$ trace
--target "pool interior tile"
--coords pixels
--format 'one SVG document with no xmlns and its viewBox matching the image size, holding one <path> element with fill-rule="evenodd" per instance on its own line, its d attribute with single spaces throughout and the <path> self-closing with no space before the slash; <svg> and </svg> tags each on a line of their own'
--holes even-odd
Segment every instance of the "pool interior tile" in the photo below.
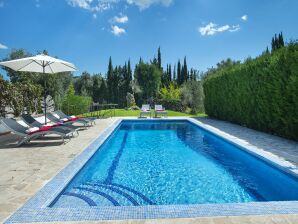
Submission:
<svg viewBox="0 0 298 224">
<path fill-rule="evenodd" d="M 49 208 L 50 203 L 56 198 L 75 175 L 106 140 L 120 124 L 122 120 L 121 118 L 110 126 L 79 155 L 68 165 L 61 171 L 44 187 L 22 207 L 15 212 L 5 223 L 39 222 L 62 221 L 73 221 L 116 220 L 170 218 L 189 218 L 202 217 L 225 216 L 263 215 L 268 214 L 298 214 L 298 201 L 264 202 L 240 203 L 218 204 L 182 205 L 136 206 L 107 207 L 87 208 Z M 164 121 L 180 121 L 187 120 L 201 127 L 203 125 L 191 118 L 183 119 L 168 119 Z M 215 134 L 226 139 L 228 136 L 221 136 L 220 131 Z M 203 127 L 213 133 L 215 132 L 204 125 Z M 230 139 L 231 143 L 236 139 Z M 239 140 L 236 144 L 242 144 Z M 136 119 L 128 119 L 134 121 Z"/>
</svg>

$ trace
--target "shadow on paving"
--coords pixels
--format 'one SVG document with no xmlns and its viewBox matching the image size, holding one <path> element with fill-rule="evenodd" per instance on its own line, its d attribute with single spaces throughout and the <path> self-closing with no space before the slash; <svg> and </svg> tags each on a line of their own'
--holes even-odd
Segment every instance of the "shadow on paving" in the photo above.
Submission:
<svg viewBox="0 0 298 224">
<path fill-rule="evenodd" d="M 26 148 L 35 148 L 46 147 L 63 145 L 63 141 L 62 141 L 61 137 L 57 136 L 42 136 L 37 139 L 33 140 L 28 143 L 23 144 L 19 147 Z M 16 135 L 12 134 L 7 134 L 5 135 L 1 135 L 0 138 L 0 149 L 5 149 L 18 148 L 17 143 L 18 141 L 22 139 Z M 66 143 L 70 140 L 67 138 L 65 138 L 65 143 Z"/>
<path fill-rule="evenodd" d="M 222 131 L 228 134 L 243 140 L 250 144 L 259 148 L 265 150 L 283 158 L 288 161 L 294 163 L 297 167 L 298 163 L 298 142 L 297 142 L 269 134 L 251 129 L 238 125 L 223 121 L 209 118 L 205 117 L 192 117 L 195 119 L 203 123 L 204 124 L 209 125 Z"/>
</svg>

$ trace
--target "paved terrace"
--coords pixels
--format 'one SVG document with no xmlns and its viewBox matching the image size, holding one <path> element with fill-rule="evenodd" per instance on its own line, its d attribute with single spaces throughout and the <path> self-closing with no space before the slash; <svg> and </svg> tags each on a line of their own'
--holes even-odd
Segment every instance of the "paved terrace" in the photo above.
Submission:
<svg viewBox="0 0 298 224">
<path fill-rule="evenodd" d="M 13 143 L 18 139 L 13 135 L 0 136 L 0 222 L 2 222 L 11 214 L 20 207 L 72 160 L 77 155 L 96 137 L 107 127 L 117 120 L 117 118 L 110 118 L 108 119 L 98 120 L 95 126 L 80 132 L 80 136 L 71 140 L 66 144 L 61 144 L 60 140 L 54 137 L 49 141 L 34 141 L 30 144 L 15 148 Z M 298 166 L 298 143 L 242 127 L 225 122 L 203 118 L 197 118 L 202 122 L 235 137 L 239 138 L 261 149 L 275 154 Z M 298 214 L 296 215 L 283 215 L 232 217 L 223 217 L 188 219 L 179 219 L 145 220 L 90 222 L 87 223 L 117 223 L 121 224 L 126 223 L 191 223 L 218 224 L 225 223 L 298 223 Z M 66 222 L 69 223 L 83 223 L 81 222 Z"/>
</svg>

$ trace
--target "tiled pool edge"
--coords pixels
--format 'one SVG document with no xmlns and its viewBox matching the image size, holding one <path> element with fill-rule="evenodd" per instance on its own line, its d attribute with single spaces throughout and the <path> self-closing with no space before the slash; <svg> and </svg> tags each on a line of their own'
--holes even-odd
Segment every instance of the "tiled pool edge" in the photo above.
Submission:
<svg viewBox="0 0 298 224">
<path fill-rule="evenodd" d="M 298 214 L 298 201 L 272 202 L 234 203 L 226 204 L 212 204 L 190 205 L 173 205 L 151 206 L 139 206 L 135 207 L 131 206 L 123 207 L 108 207 L 76 209 L 66 208 L 51 208 L 47 207 L 59 194 L 73 177 L 96 151 L 99 146 L 104 143 L 111 134 L 117 128 L 121 121 L 126 119 L 119 119 L 110 126 L 97 138 L 86 147 L 83 152 L 64 168 L 35 195 L 11 216 L 5 223 L 39 222 L 60 221 L 81 221 L 102 220 L 137 219 L 172 218 L 188 218 L 212 216 L 231 216 L 281 214 Z M 200 122 L 191 118 L 171 118 L 165 120 L 187 120 L 196 125 L 222 138 L 247 150 L 247 146 L 240 141 L 236 142 L 237 138 L 231 138 L 227 135 L 223 135 L 224 132 L 215 130 Z M 260 155 L 260 158 L 268 160 L 268 158 Z M 129 118 L 129 120 L 140 120 L 138 119 L 133 119 Z M 256 152 L 248 150 L 250 152 L 254 153 Z"/>
<path fill-rule="evenodd" d="M 9 217 L 7 219 L 4 223 L 11 223 L 10 220 L 14 215 L 19 213 L 23 213 L 24 210 L 29 209 L 29 210 L 36 209 L 46 209 L 52 202 L 60 193 L 76 174 L 93 155 L 102 144 L 108 139 L 121 122 L 122 120 L 120 119 L 115 121 L 109 126 L 95 139 L 77 156 L 68 164 L 64 167 L 50 180 L 31 198 L 20 208 Z M 16 221 L 21 223 L 22 220 Z"/>
<path fill-rule="evenodd" d="M 206 125 L 199 121 L 191 118 L 187 118 L 187 120 L 194 124 L 195 124 L 217 136 L 218 137 L 222 138 L 230 143 L 247 152 L 266 162 L 283 171 L 298 178 L 298 167 L 291 163 L 271 153 L 267 152 L 252 145 L 248 143 L 246 143 L 242 140 L 236 137 L 232 136 L 228 134 L 223 131 L 219 130 L 208 125 Z"/>
</svg>

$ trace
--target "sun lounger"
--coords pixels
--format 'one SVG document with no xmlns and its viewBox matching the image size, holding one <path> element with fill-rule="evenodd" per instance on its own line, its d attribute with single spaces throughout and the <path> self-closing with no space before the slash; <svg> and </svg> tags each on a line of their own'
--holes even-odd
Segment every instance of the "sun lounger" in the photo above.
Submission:
<svg viewBox="0 0 298 224">
<path fill-rule="evenodd" d="M 24 114 L 22 115 L 21 116 L 22 119 L 28 126 L 33 127 L 41 128 L 46 127 L 50 127 L 55 128 L 52 130 L 57 130 L 59 131 L 61 129 L 67 129 L 73 131 L 75 131 L 78 136 L 79 134 L 78 129 L 79 131 L 80 127 L 77 127 L 73 125 L 65 126 L 64 124 L 60 123 L 52 123 L 50 122 L 46 124 L 47 125 L 41 123 L 31 116 L 32 115 L 26 114 Z"/>
<path fill-rule="evenodd" d="M 143 117 L 145 114 L 145 116 L 149 114 L 149 115 L 151 119 L 151 112 L 150 105 L 146 104 L 143 104 L 141 109 L 140 112 L 140 117 Z"/>
<path fill-rule="evenodd" d="M 159 116 L 158 115 L 167 117 L 168 116 L 167 112 L 163 106 L 161 105 L 155 105 L 155 117 Z"/>
<path fill-rule="evenodd" d="M 73 135 L 74 132 L 69 130 L 63 129 L 59 129 L 59 130 L 54 127 L 50 127 L 38 128 L 37 127 L 29 129 L 20 124 L 16 121 L 12 119 L 4 118 L 0 120 L 0 121 L 2 125 L 15 134 L 23 138 L 17 143 L 17 147 L 23 144 L 24 143 L 30 142 L 30 140 L 38 138 L 38 137 L 50 134 L 56 134 L 60 136 L 61 136 L 63 143 L 64 143 L 65 136 L 66 137 L 74 136 Z"/>
<path fill-rule="evenodd" d="M 65 118 L 69 120 L 76 118 L 76 119 L 80 121 L 80 120 L 88 122 L 95 124 L 95 122 L 96 118 L 92 118 L 92 117 L 89 118 L 77 116 L 69 116 L 64 113 L 60 110 L 58 110 L 53 113 L 57 114 L 60 118 L 64 119 L 62 118 Z"/>
<path fill-rule="evenodd" d="M 77 127 L 72 124 L 76 122 L 79 123 L 81 123 L 86 129 L 89 125 L 90 127 L 90 122 L 82 121 L 80 119 L 80 121 L 76 119 L 70 120 L 66 119 L 62 119 L 58 118 L 53 114 L 49 112 L 49 113 L 46 114 L 47 118 L 51 121 L 55 123 L 62 124 L 67 127 L 73 127 L 71 128 Z"/>
</svg>

